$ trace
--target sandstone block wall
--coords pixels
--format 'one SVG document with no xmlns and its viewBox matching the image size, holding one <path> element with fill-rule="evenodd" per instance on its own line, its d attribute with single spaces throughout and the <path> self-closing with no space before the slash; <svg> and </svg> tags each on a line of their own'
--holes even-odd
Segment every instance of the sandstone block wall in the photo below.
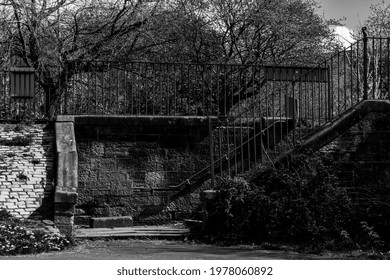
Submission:
<svg viewBox="0 0 390 280">
<path fill-rule="evenodd" d="M 184 199 L 172 204 L 167 208 L 166 203 L 171 195 L 177 192 L 173 187 L 184 181 L 197 171 L 209 165 L 209 145 L 206 137 L 207 127 L 200 127 L 186 126 L 141 124 L 132 126 L 115 126 L 115 124 L 104 126 L 94 126 L 78 125 L 76 120 L 75 130 L 79 164 L 78 173 L 78 198 L 76 208 L 75 224 L 87 223 L 89 217 L 100 217 L 133 216 L 135 221 L 152 221 L 188 217 L 195 208 L 200 205 L 199 193 L 190 194 Z"/>
<path fill-rule="evenodd" d="M 22 218 L 51 219 L 53 215 L 54 168 L 54 155 L 53 151 L 54 139 L 54 135 L 52 127 L 46 124 L 38 124 L 27 126 L 16 124 L 0 124 L 0 208 L 9 211 L 13 216 Z"/>
</svg>

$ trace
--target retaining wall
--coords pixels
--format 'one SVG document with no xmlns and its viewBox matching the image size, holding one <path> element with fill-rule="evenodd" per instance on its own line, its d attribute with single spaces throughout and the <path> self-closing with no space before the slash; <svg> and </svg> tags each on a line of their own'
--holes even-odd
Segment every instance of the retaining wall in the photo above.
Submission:
<svg viewBox="0 0 390 280">
<path fill-rule="evenodd" d="M 63 124 L 57 123 L 56 127 L 74 127 L 74 134 L 71 138 L 66 130 L 57 130 L 57 148 L 55 148 L 54 126 L 47 124 L 37 124 L 29 126 L 6 124 L 0 125 L 0 208 L 5 209 L 15 216 L 24 218 L 51 219 L 66 233 L 71 234 L 74 217 L 76 224 L 88 224 L 90 217 L 125 216 L 133 216 L 135 221 L 147 223 L 165 219 L 176 219 L 187 218 L 200 210 L 200 189 L 170 203 L 170 198 L 180 191 L 174 187 L 194 173 L 209 164 L 208 127 L 208 119 L 199 117 L 168 118 L 128 117 L 99 117 L 77 116 L 62 120 Z M 334 168 L 343 185 L 384 203 L 390 204 L 390 113 L 372 113 L 321 150 L 332 153 L 342 161 Z M 58 185 L 54 191 L 54 181 Z M 58 154 L 55 161 L 55 149 Z"/>
<path fill-rule="evenodd" d="M 101 217 L 132 216 L 135 222 L 156 222 L 160 220 L 188 218 L 200 204 L 199 192 L 192 193 L 174 203 L 168 203 L 171 196 L 178 192 L 175 186 L 187 179 L 195 172 L 209 165 L 209 144 L 206 138 L 208 131 L 208 118 L 196 117 L 89 117 L 75 117 L 75 131 L 78 155 L 78 198 L 76 208 L 75 224 L 87 224 L 90 217 Z"/>
</svg>

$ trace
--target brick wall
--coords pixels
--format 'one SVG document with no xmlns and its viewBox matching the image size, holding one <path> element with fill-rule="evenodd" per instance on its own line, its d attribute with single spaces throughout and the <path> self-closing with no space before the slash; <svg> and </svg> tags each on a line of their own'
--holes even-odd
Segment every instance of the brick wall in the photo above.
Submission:
<svg viewBox="0 0 390 280">
<path fill-rule="evenodd" d="M 8 124 L 0 124 L 0 208 L 8 211 L 14 216 L 23 218 L 48 219 L 52 219 L 53 213 L 54 163 L 54 155 L 53 151 L 54 139 L 53 129 L 48 124 L 38 124 L 29 126 Z"/>
<path fill-rule="evenodd" d="M 98 126 L 79 125 L 76 121 L 75 130 L 79 164 L 78 173 L 78 198 L 76 209 L 75 224 L 88 223 L 89 217 L 118 216 L 132 215 L 134 220 L 144 222 L 187 217 L 200 204 L 199 192 L 190 194 L 167 207 L 166 203 L 171 195 L 177 192 L 173 187 L 184 181 L 196 171 L 206 167 L 209 163 L 208 141 L 206 137 L 207 127 L 173 125 L 168 122 L 164 124 L 153 124 L 149 122 L 142 125 L 116 125 Z"/>
</svg>

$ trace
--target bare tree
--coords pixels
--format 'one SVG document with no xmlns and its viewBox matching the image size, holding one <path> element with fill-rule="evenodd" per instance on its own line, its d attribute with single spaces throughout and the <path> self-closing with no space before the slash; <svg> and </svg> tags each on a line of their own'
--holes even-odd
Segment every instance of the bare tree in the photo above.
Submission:
<svg viewBox="0 0 390 280">
<path fill-rule="evenodd" d="M 302 65 L 313 64 L 323 56 L 325 46 L 331 41 L 331 33 L 326 24 L 315 12 L 316 2 L 309 0 L 261 0 L 257 1 L 245 0 L 225 0 L 195 1 L 173 0 L 169 1 L 115 0 L 2 0 L 0 20 L 2 24 L 1 47 L 4 54 L 2 66 L 18 65 L 33 67 L 39 74 L 39 81 L 51 103 L 47 107 L 55 108 L 61 100 L 61 95 L 68 82 L 78 71 L 82 71 L 82 62 L 90 60 L 135 60 L 197 63 L 205 66 L 211 63 L 236 63 L 244 65 L 265 64 L 285 64 Z M 242 87 L 229 83 L 232 87 L 224 99 L 216 100 L 222 110 L 227 111 L 238 102 L 250 97 L 265 83 L 256 73 L 249 78 L 241 71 L 227 75 L 241 78 Z M 226 84 L 221 75 L 221 84 Z M 249 93 L 246 88 L 252 89 Z"/>
<path fill-rule="evenodd" d="M 1 6 L 3 15 L 3 33 L 2 48 L 8 50 L 8 60 L 3 60 L 3 65 L 21 65 L 35 68 L 39 73 L 39 81 L 46 94 L 50 96 L 51 108 L 58 101 L 61 94 L 61 90 L 75 73 L 76 69 L 75 65 L 81 61 L 115 56 L 115 53 L 126 47 L 135 47 L 141 31 L 160 5 L 159 1 L 145 4 L 140 0 L 135 1 L 121 0 L 114 1 L 64 0 L 4 0 Z"/>
</svg>

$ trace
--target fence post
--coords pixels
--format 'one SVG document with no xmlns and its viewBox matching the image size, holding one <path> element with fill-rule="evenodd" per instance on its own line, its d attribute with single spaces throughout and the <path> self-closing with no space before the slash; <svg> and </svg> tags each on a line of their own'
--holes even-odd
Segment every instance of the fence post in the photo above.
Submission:
<svg viewBox="0 0 390 280">
<path fill-rule="evenodd" d="M 363 99 L 366 100 L 368 99 L 368 82 L 367 78 L 368 74 L 368 43 L 367 28 L 365 27 L 362 28 L 363 36 L 363 87 L 364 85 L 363 94 Z"/>
</svg>

